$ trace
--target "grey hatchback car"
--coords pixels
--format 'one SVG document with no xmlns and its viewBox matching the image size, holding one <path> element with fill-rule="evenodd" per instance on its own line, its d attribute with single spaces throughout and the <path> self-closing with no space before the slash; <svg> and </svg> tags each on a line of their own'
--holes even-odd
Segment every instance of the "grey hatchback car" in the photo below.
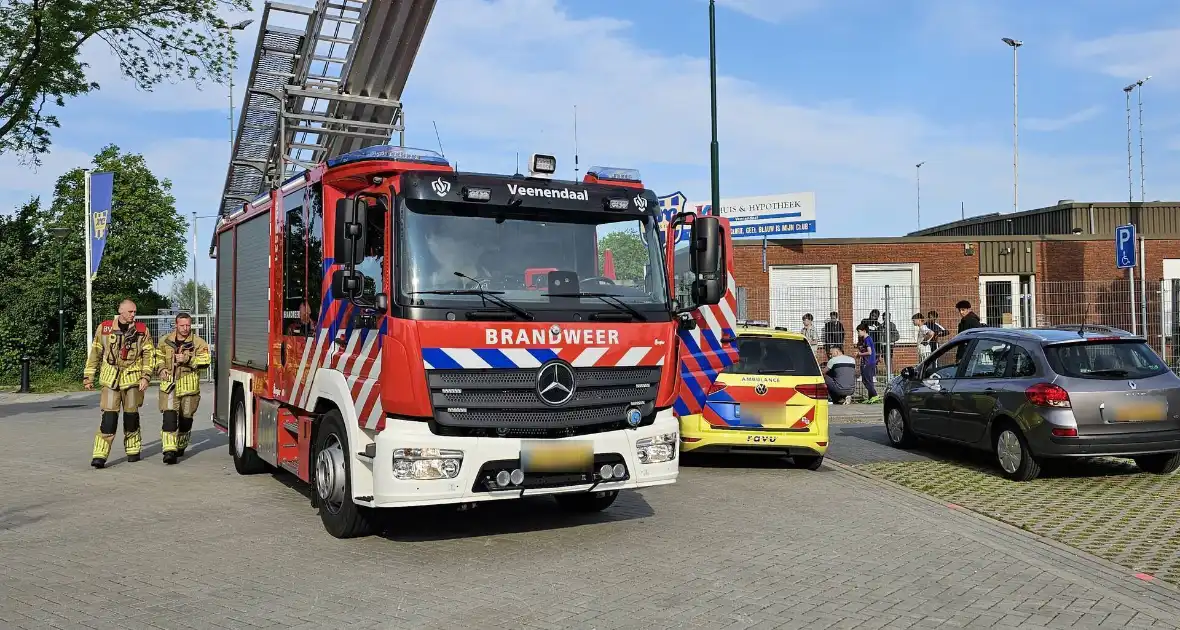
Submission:
<svg viewBox="0 0 1180 630">
<path fill-rule="evenodd" d="M 1094 325 L 1032 329 L 976 328 L 961 332 L 917 366 L 907 367 L 891 383 L 882 402 L 888 438 L 894 447 L 909 448 L 920 438 L 932 438 L 990 451 L 1005 476 L 1021 482 L 1036 478 L 1044 458 L 1113 456 L 1132 458 L 1143 471 L 1166 475 L 1180 468 L 1180 380 L 1142 338 L 1120 329 Z"/>
</svg>

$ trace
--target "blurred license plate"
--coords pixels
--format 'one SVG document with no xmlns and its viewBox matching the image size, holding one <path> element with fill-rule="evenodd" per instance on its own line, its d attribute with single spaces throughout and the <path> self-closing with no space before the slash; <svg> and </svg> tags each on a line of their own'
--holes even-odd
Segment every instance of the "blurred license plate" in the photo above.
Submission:
<svg viewBox="0 0 1180 630">
<path fill-rule="evenodd" d="M 785 427 L 789 426 L 786 420 L 786 408 L 781 404 L 760 404 L 742 403 L 740 410 L 740 417 L 742 425 L 753 425 L 765 427 Z"/>
<path fill-rule="evenodd" d="M 521 447 L 521 464 L 524 472 L 561 473 L 590 472 L 593 468 L 594 449 L 592 441 L 524 441 Z"/>
<path fill-rule="evenodd" d="M 1115 422 L 1154 422 L 1166 420 L 1167 405 L 1158 401 L 1141 401 L 1143 402 L 1127 403 L 1118 406 L 1115 410 Z"/>
</svg>

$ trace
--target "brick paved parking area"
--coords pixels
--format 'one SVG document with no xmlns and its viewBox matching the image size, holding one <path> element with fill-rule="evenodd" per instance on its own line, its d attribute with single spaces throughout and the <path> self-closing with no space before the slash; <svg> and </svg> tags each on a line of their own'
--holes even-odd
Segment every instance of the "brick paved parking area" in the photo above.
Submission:
<svg viewBox="0 0 1180 630">
<path fill-rule="evenodd" d="M 233 472 L 223 437 L 200 418 L 191 455 L 175 467 L 161 465 L 153 415 L 145 413 L 147 461 L 124 463 L 117 441 L 110 468 L 95 471 L 87 465 L 97 416 L 92 398 L 0 405 L 0 476 L 5 480 L 0 519 L 0 628 L 775 628 L 1175 628 L 1180 616 L 1180 593 L 1164 583 L 1139 581 L 1117 566 L 832 464 L 816 472 L 793 470 L 779 462 L 744 458 L 706 458 L 688 462 L 677 485 L 628 494 L 603 514 L 580 518 L 559 513 L 548 499 L 491 505 L 463 513 L 435 509 L 404 511 L 386 535 L 342 542 L 326 535 L 305 494 L 287 484 L 287 474 L 242 477 Z"/>
</svg>

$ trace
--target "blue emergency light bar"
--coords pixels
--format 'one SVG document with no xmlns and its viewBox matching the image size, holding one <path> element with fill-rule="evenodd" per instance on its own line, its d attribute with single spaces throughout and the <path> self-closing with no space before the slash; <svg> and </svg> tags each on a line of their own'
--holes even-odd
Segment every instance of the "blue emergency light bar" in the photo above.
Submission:
<svg viewBox="0 0 1180 630">
<path fill-rule="evenodd" d="M 422 164 L 449 166 L 449 162 L 439 153 L 428 150 L 396 146 L 378 145 L 350 152 L 328 160 L 326 165 L 333 167 L 366 160 L 386 160 Z"/>
<path fill-rule="evenodd" d="M 592 176 L 601 181 L 617 181 L 638 182 L 642 181 L 639 171 L 635 169 L 630 169 L 610 167 L 594 166 L 587 170 L 587 175 Z"/>
<path fill-rule="evenodd" d="M 770 323 L 768 321 L 760 320 L 750 320 L 744 319 L 736 321 L 739 326 L 754 327 L 770 327 Z"/>
</svg>

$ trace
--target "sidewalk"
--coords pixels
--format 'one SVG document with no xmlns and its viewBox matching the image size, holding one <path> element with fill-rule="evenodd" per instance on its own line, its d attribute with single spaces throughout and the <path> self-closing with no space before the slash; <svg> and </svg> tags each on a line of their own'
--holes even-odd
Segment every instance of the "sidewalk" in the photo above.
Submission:
<svg viewBox="0 0 1180 630">
<path fill-rule="evenodd" d="M 883 422 L 883 404 L 853 404 L 847 405 L 829 404 L 829 422 L 835 424 L 865 424 L 879 422 Z"/>
</svg>

